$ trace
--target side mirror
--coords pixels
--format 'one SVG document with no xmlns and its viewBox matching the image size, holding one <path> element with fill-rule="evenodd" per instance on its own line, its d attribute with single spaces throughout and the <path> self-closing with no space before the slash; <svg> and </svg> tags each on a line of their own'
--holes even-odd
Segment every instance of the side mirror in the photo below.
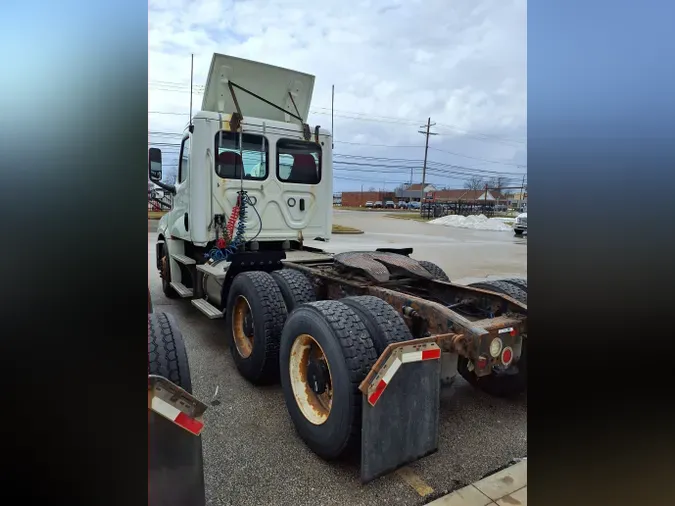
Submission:
<svg viewBox="0 0 675 506">
<path fill-rule="evenodd" d="M 162 177 L 162 154 L 160 149 L 156 148 L 150 148 L 148 155 L 148 161 L 149 179 L 153 182 L 157 182 L 161 181 Z"/>
</svg>

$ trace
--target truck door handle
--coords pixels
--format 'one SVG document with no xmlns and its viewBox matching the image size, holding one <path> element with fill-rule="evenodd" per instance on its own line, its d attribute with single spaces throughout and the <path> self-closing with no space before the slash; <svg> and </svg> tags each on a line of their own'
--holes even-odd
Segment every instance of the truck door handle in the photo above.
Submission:
<svg viewBox="0 0 675 506">
<path fill-rule="evenodd" d="M 185 213 L 184 216 L 184 226 L 186 231 L 189 231 L 189 224 L 188 213 Z"/>
<path fill-rule="evenodd" d="M 302 197 L 299 201 L 299 205 L 300 211 L 304 211 L 305 209 L 305 201 Z"/>
</svg>

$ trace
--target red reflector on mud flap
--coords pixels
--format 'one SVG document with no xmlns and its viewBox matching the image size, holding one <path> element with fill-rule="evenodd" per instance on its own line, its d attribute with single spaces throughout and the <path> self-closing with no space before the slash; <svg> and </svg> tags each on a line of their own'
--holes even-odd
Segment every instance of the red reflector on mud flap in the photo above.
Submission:
<svg viewBox="0 0 675 506">
<path fill-rule="evenodd" d="M 373 407 L 383 392 L 387 385 L 388 384 L 383 381 L 385 380 L 380 380 L 374 392 L 369 396 L 368 401 Z"/>
<path fill-rule="evenodd" d="M 390 356 L 380 371 L 376 379 L 377 383 L 374 388 L 370 387 L 367 399 L 370 406 L 375 406 L 379 399 L 397 371 L 404 363 L 418 362 L 428 360 L 439 359 L 441 355 L 441 350 L 434 342 L 426 345 L 427 349 L 419 349 L 419 347 L 412 346 L 400 348 L 400 354 Z"/>
<path fill-rule="evenodd" d="M 439 349 L 432 349 L 430 350 L 426 350 L 422 352 L 422 360 L 436 359 L 440 358 L 441 354 L 441 350 Z"/>
<path fill-rule="evenodd" d="M 152 410 L 157 413 L 178 425 L 184 429 L 195 435 L 200 435 L 204 425 L 201 421 L 192 418 L 159 397 L 152 397 Z"/>
</svg>

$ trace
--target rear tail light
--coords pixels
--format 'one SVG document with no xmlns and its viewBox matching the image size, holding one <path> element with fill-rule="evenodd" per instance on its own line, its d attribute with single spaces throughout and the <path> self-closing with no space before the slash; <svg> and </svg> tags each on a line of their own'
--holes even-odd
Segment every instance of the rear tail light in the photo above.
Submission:
<svg viewBox="0 0 675 506">
<path fill-rule="evenodd" d="M 511 347 L 507 347 L 503 349 L 501 356 L 501 360 L 504 365 L 507 366 L 512 362 L 513 358 L 513 351 Z"/>
<path fill-rule="evenodd" d="M 479 369 L 483 369 L 487 366 L 488 362 L 488 359 L 484 356 L 480 356 L 476 362 L 476 367 Z"/>
</svg>

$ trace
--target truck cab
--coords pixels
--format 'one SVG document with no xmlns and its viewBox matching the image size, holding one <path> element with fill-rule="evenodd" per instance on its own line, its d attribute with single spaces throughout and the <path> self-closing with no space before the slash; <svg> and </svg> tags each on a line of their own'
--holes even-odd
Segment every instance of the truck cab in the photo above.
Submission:
<svg viewBox="0 0 675 506">
<path fill-rule="evenodd" d="M 289 241 L 301 244 L 304 236 L 329 240 L 332 222 L 331 206 L 332 192 L 332 157 L 330 132 L 317 127 L 309 133 L 306 123 L 314 82 L 314 76 L 227 56 L 216 54 L 213 58 L 206 85 L 201 111 L 196 113 L 184 131 L 180 146 L 173 209 L 160 220 L 158 230 L 161 237 L 173 237 L 202 247 L 218 239 L 214 218 L 220 215 L 229 217 L 237 205 L 240 191 L 247 192 L 250 212 L 246 215 L 245 234 L 261 242 Z"/>
<path fill-rule="evenodd" d="M 175 187 L 162 184 L 162 152 L 156 148 L 149 149 L 149 179 L 173 194 L 173 207 L 158 223 L 157 266 L 162 276 L 165 295 L 191 297 L 209 284 L 202 279 L 204 273 L 220 280 L 233 254 L 247 250 L 264 251 L 288 251 L 302 249 L 305 239 L 330 240 L 332 225 L 332 140 L 330 132 L 318 126 L 311 127 L 306 123 L 314 86 L 314 76 L 290 70 L 215 53 L 208 75 L 201 110 L 193 115 L 182 136 L 177 163 L 178 169 Z M 215 271 L 202 267 L 221 260 L 229 260 Z M 212 296 L 220 304 L 220 293 Z M 195 276 L 195 266 L 202 272 Z"/>
</svg>

